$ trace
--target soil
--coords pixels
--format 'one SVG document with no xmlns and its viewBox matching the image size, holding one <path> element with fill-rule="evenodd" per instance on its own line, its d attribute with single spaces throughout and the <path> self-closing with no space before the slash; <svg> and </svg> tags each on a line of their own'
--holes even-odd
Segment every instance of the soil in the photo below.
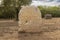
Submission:
<svg viewBox="0 0 60 40">
<path fill-rule="evenodd" d="M 19 29 L 18 22 L 17 21 L 11 20 L 0 20 L 0 40 L 60 40 L 60 18 L 54 18 L 50 19 L 42 19 L 42 25 L 41 30 L 42 28 L 41 32 L 37 32 L 33 33 L 34 32 L 27 33 L 29 32 L 25 33 L 27 32 L 19 33 L 18 32 L 18 27 Z"/>
</svg>

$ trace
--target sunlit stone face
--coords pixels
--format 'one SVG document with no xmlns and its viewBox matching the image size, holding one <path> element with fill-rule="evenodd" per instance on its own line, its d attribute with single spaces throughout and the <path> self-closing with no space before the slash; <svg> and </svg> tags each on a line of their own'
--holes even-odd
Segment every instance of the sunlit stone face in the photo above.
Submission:
<svg viewBox="0 0 60 40">
<path fill-rule="evenodd" d="M 26 7 L 22 7 L 21 11 L 20 9 L 19 18 L 19 26 L 21 27 L 20 30 L 21 28 L 25 30 L 25 29 L 29 29 L 35 26 L 36 26 L 36 27 L 40 25 L 39 23 L 41 22 L 39 22 L 41 19 L 41 14 L 40 10 L 36 7 L 32 6 L 24 6 Z"/>
</svg>

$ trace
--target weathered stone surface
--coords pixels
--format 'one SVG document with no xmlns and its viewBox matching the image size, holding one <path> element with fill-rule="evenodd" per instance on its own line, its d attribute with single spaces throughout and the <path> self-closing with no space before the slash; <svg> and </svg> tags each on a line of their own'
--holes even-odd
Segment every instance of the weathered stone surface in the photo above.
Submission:
<svg viewBox="0 0 60 40">
<path fill-rule="evenodd" d="M 52 17 L 52 15 L 50 14 L 46 14 L 45 17 L 45 19 L 51 19 Z"/>
<path fill-rule="evenodd" d="M 19 27 L 20 25 L 19 31 L 23 30 L 27 32 L 39 32 L 41 30 L 39 30 L 41 26 L 40 26 L 42 22 L 41 18 L 42 20 L 41 15 L 41 14 L 40 10 L 36 7 L 32 6 L 24 6 L 26 7 L 22 7 L 21 11 L 20 9 L 19 18 Z"/>
</svg>

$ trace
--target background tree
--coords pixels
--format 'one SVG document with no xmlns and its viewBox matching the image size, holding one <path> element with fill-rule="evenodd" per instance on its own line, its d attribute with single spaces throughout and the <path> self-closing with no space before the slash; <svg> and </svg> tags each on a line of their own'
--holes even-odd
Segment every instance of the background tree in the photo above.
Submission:
<svg viewBox="0 0 60 40">
<path fill-rule="evenodd" d="M 60 17 L 60 7 L 58 6 L 57 8 L 56 6 L 50 7 L 52 6 L 48 7 L 38 6 L 38 7 L 40 10 L 42 14 L 42 18 L 43 16 L 44 18 L 45 14 L 52 14 L 53 17 Z"/>
<path fill-rule="evenodd" d="M 30 4 L 32 0 L 3 0 L 4 9 L 4 13 L 9 13 L 10 15 L 11 12 L 16 14 L 14 14 L 16 19 L 17 20 L 18 20 L 18 16 L 19 10 L 20 10 L 22 5 L 29 5 Z M 10 14 L 9 12 L 10 10 Z"/>
</svg>

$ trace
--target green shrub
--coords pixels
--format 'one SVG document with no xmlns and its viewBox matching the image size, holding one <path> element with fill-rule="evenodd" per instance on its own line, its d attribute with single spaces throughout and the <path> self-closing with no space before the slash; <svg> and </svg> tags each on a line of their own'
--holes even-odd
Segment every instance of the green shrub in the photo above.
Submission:
<svg viewBox="0 0 60 40">
<path fill-rule="evenodd" d="M 60 17 L 60 7 L 44 7 L 38 6 L 38 7 L 40 10 L 42 14 L 42 16 L 43 18 L 45 14 L 52 14 L 53 17 Z"/>
<path fill-rule="evenodd" d="M 0 18 L 4 18 L 7 19 L 5 18 L 10 19 L 15 18 L 16 11 L 15 8 L 11 7 L 2 7 L 0 11 Z"/>
</svg>

